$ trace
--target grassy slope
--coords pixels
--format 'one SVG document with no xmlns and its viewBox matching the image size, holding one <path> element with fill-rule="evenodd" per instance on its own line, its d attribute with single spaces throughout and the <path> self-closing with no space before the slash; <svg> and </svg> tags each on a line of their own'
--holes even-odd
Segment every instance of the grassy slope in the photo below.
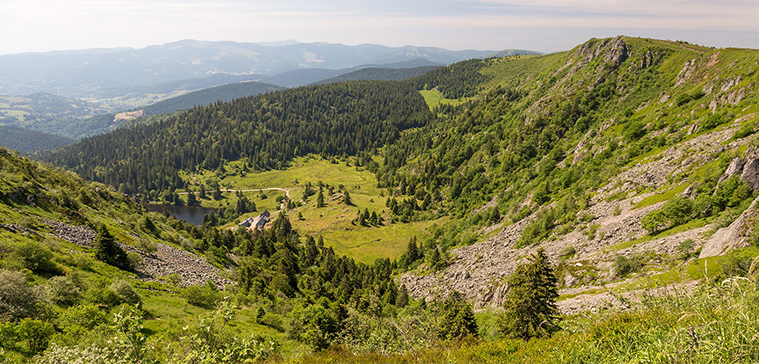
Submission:
<svg viewBox="0 0 759 364">
<path fill-rule="evenodd" d="M 457 100 L 479 120 L 488 120 L 478 132 L 457 133 L 468 119 L 462 117 L 449 124 L 439 123 L 429 128 L 427 137 L 434 140 L 454 133 L 457 145 L 473 145 L 476 153 L 455 172 L 464 175 L 479 164 L 485 165 L 492 188 L 475 206 L 467 205 L 467 211 L 479 208 L 488 201 L 495 201 L 506 223 L 515 216 L 523 204 L 532 205 L 534 211 L 542 207 L 531 201 L 532 193 L 542 181 L 553 185 L 550 201 L 542 206 L 547 208 L 567 195 L 595 197 L 595 190 L 620 173 L 637 165 L 659 160 L 667 148 L 712 133 L 735 128 L 737 119 L 744 120 L 739 129 L 745 129 L 747 138 L 741 147 L 710 154 L 696 148 L 686 152 L 686 156 L 700 153 L 705 156 L 677 174 L 667 176 L 667 183 L 656 188 L 637 188 L 619 195 L 604 197 L 607 202 L 646 194 L 634 204 L 636 209 L 671 200 L 689 187 L 711 189 L 733 157 L 745 156 L 749 148 L 755 148 L 758 138 L 749 136 L 759 131 L 759 88 L 759 51 L 742 49 L 713 49 L 676 42 L 624 37 L 629 57 L 614 71 L 607 74 L 603 62 L 604 53 L 591 57 L 581 53 L 582 45 L 568 52 L 531 57 L 497 59 L 481 70 L 490 79 L 478 87 L 480 94 L 467 100 Z M 557 143 L 566 161 L 555 170 L 561 172 L 544 177 L 538 174 L 540 162 L 505 171 L 491 166 L 508 159 L 512 146 L 502 140 L 495 153 L 486 149 L 486 135 L 510 129 L 530 128 L 537 117 L 561 115 L 562 107 L 573 102 L 574 96 L 586 89 L 592 89 L 599 79 L 614 80 L 615 95 L 596 109 L 589 133 L 564 134 Z M 644 287 L 661 287 L 700 278 L 697 270 L 706 264 L 712 270 L 713 260 L 698 260 L 685 263 L 665 253 L 647 255 L 646 268 L 630 283 L 614 289 L 619 291 Z M 739 216 L 757 194 L 753 193 L 739 205 L 706 218 L 693 218 L 684 224 L 667 229 L 655 235 L 627 236 L 628 241 L 604 248 L 604 254 L 635 246 L 641 243 L 713 224 L 713 230 L 707 231 L 706 238 Z M 573 167 L 587 168 L 580 159 L 572 162 L 581 140 L 590 159 L 614 143 L 618 148 L 589 181 L 582 181 L 572 188 L 557 187 L 563 172 Z M 439 151 L 431 150 L 411 157 L 405 169 L 407 177 L 424 168 L 426 161 L 434 160 Z M 524 96 L 518 101 L 503 107 L 498 89 L 516 90 Z M 565 226 L 556 223 L 548 237 L 534 243 L 551 244 L 567 232 L 558 232 Z M 715 101 L 717 115 L 724 114 L 724 120 L 716 127 L 703 127 L 712 115 Z M 437 105 L 442 96 L 434 91 L 421 91 L 430 107 Z M 627 137 L 628 127 L 634 124 L 643 125 L 643 137 Z M 615 261 L 603 261 L 606 273 Z M 586 225 L 575 223 L 570 230 L 584 229 Z M 478 242 L 492 237 L 492 233 L 478 236 Z M 588 44 L 590 50 L 601 40 L 591 40 Z M 518 177 L 501 182 L 509 173 Z M 683 70 L 689 61 L 693 64 L 689 72 Z M 741 101 L 729 101 L 742 93 Z M 479 231 L 488 231 L 486 222 Z M 455 361 L 467 362 L 459 356 Z M 582 64 L 576 71 L 572 67 Z M 650 66 L 640 67 L 650 61 Z"/>
</svg>

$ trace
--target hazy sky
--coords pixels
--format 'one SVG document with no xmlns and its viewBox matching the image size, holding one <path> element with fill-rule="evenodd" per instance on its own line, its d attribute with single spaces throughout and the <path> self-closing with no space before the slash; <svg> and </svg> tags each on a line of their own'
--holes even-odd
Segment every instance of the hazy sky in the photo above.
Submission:
<svg viewBox="0 0 759 364">
<path fill-rule="evenodd" d="M 443 47 L 450 49 L 498 49 L 519 48 L 548 52 L 568 49 L 590 38 L 623 35 L 679 40 L 710 46 L 759 48 L 759 0 L 441 0 L 409 0 L 401 1 L 379 0 L 222 0 L 212 1 L 188 0 L 0 0 L 0 54 L 105 47 L 142 47 L 185 39 L 263 42 L 292 39 L 304 42 L 324 42 L 350 44 L 374 43 L 392 46 L 410 45 Z"/>
</svg>

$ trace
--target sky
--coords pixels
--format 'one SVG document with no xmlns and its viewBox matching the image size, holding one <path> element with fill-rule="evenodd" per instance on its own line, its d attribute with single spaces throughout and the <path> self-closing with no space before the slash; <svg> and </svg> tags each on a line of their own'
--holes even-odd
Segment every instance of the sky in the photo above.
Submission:
<svg viewBox="0 0 759 364">
<path fill-rule="evenodd" d="M 589 39 L 622 35 L 686 41 L 705 46 L 759 48 L 759 0 L 437 0 L 265 0 L 204 0 L 0 0 L 0 54 L 98 48 L 130 47 L 137 48 L 188 39 L 211 41 L 268 42 L 293 39 L 302 42 L 325 42 L 351 45 L 371 43 L 393 46 L 434 46 L 453 50 L 472 49 L 482 50 L 525 49 L 546 52 L 567 50 Z"/>
</svg>

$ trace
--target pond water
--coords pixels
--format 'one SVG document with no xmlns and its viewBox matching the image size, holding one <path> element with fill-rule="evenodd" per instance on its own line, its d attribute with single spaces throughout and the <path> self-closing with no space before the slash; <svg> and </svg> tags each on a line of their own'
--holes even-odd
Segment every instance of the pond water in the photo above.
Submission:
<svg viewBox="0 0 759 364">
<path fill-rule="evenodd" d="M 164 208 L 172 215 L 178 219 L 185 221 L 197 226 L 202 225 L 204 215 L 217 210 L 213 208 L 186 206 L 178 206 L 159 204 L 151 204 L 147 206 L 150 211 L 158 212 L 162 212 Z"/>
</svg>

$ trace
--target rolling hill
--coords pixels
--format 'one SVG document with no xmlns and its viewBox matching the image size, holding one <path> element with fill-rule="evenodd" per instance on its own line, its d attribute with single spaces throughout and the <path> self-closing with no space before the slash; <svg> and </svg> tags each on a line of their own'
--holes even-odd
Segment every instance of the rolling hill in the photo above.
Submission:
<svg viewBox="0 0 759 364">
<path fill-rule="evenodd" d="M 284 87 L 296 87 L 319 83 L 319 82 L 346 74 L 356 72 L 366 68 L 404 69 L 431 66 L 441 66 L 443 65 L 420 58 L 402 62 L 379 65 L 371 64 L 336 70 L 319 68 L 295 70 L 281 73 L 263 78 L 261 81 L 270 83 Z"/>
<path fill-rule="evenodd" d="M 422 67 L 396 69 L 390 68 L 365 68 L 355 71 L 330 78 L 313 83 L 316 84 L 324 84 L 340 82 L 363 80 L 387 80 L 398 81 L 413 78 L 422 75 L 440 67 L 438 66 L 420 66 Z"/>
</svg>

